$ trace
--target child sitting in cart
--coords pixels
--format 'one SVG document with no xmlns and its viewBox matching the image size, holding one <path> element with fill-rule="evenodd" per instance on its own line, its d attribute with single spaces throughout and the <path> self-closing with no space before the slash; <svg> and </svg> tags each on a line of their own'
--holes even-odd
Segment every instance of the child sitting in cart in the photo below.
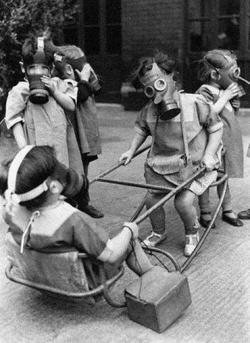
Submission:
<svg viewBox="0 0 250 343">
<path fill-rule="evenodd" d="M 203 164 L 206 168 L 205 173 L 190 184 L 175 196 L 175 206 L 184 224 L 186 239 L 184 254 L 189 257 L 199 242 L 199 224 L 194 203 L 195 198 L 206 190 L 218 178 L 216 169 L 220 166 L 221 144 L 223 125 L 217 114 L 211 111 L 210 107 L 201 95 L 189 94 L 178 91 L 174 77 L 174 61 L 164 54 L 159 52 L 153 57 L 142 58 L 132 75 L 132 83 L 137 88 L 142 88 L 149 101 L 139 114 L 135 124 L 135 135 L 128 151 L 121 155 L 120 160 L 126 164 L 130 162 L 135 152 L 143 143 L 148 136 L 152 136 L 151 148 L 145 163 L 145 178 L 147 183 L 174 188 L 182 183 L 197 171 Z M 158 207 L 150 216 L 153 232 L 143 241 L 149 246 L 154 246 L 166 239 L 165 214 L 163 207 Z M 146 207 L 150 208 L 162 199 L 168 191 L 162 190 L 150 190 L 147 195 Z"/>
<path fill-rule="evenodd" d="M 15 241 L 20 245 L 20 249 L 22 253 L 26 246 L 40 250 L 48 248 L 73 247 L 99 260 L 110 264 L 121 263 L 126 259 L 128 266 L 136 273 L 140 275 L 149 270 L 152 266 L 137 240 L 138 234 L 138 228 L 135 223 L 125 222 L 122 231 L 111 239 L 101 227 L 96 225 L 93 219 L 86 214 L 73 207 L 63 199 L 62 193 L 66 194 L 75 187 L 69 183 L 72 171 L 57 161 L 53 148 L 48 146 L 37 146 L 27 145 L 16 154 L 13 160 L 2 163 L 0 175 L 0 191 L 5 193 L 6 203 L 4 207 L 3 216 Z"/>
</svg>

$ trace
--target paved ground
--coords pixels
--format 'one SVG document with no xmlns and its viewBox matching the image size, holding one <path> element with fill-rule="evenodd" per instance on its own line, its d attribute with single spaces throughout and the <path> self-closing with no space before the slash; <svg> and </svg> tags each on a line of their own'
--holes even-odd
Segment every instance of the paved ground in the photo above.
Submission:
<svg viewBox="0 0 250 343">
<path fill-rule="evenodd" d="M 111 342 L 162 343 L 246 343 L 250 341 L 250 223 L 246 222 L 243 228 L 234 228 L 222 222 L 218 216 L 216 229 L 211 232 L 201 251 L 185 274 L 188 276 L 192 297 L 192 304 L 181 318 L 162 334 L 158 334 L 129 320 L 126 311 L 114 309 L 102 301 L 93 307 L 85 304 L 70 304 L 56 301 L 38 292 L 10 282 L 5 278 L 4 271 L 6 260 L 6 254 L 4 244 L 5 226 L 1 221 L 0 242 L 0 343 L 7 343 L 45 343 Z M 121 107 L 107 107 L 101 106 L 99 114 L 103 153 L 97 161 L 92 163 L 90 170 L 90 179 L 115 163 L 122 152 L 126 150 L 133 135 L 133 124 L 136 112 L 124 112 Z M 119 230 L 121 224 L 132 215 L 145 192 L 144 190 L 101 183 L 94 183 L 91 188 L 92 202 L 105 212 L 105 218 L 99 221 L 112 235 Z M 180 263 L 184 261 L 182 254 L 184 239 L 183 227 L 173 208 L 171 200 L 166 207 L 168 218 L 167 228 L 169 232 L 169 239 L 161 246 L 174 254 Z M 245 168 L 246 179 L 230 182 L 236 211 L 250 207 L 250 159 L 246 159 Z M 130 166 L 121 168 L 109 176 L 117 179 L 143 182 L 143 162 L 145 158 L 145 153 L 133 161 Z M 245 149 L 250 141 L 250 117 L 244 112 L 240 117 Z M 136 277 L 126 269 L 125 275 L 118 283 L 114 290 L 114 295 L 121 298 L 124 287 Z M 1 159 L 15 149 L 13 141 L 1 135 Z M 141 235 L 143 237 L 151 230 L 147 219 L 140 225 Z M 216 196 L 212 190 L 212 204 L 215 204 Z"/>
</svg>

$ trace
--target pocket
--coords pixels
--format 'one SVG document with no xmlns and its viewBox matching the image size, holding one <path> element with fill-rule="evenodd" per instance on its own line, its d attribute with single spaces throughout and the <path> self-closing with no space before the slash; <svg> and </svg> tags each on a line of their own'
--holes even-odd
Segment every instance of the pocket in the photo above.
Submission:
<svg viewBox="0 0 250 343">
<path fill-rule="evenodd" d="M 162 175 L 166 175 L 176 173 L 185 167 L 184 155 L 164 156 L 158 155 L 153 157 L 149 157 L 147 161 L 148 165 L 157 173 Z"/>
</svg>

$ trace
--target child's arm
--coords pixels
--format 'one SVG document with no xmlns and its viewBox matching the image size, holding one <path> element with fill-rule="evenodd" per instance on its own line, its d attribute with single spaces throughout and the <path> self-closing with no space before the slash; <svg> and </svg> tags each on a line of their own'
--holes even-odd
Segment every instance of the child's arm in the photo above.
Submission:
<svg viewBox="0 0 250 343">
<path fill-rule="evenodd" d="M 19 149 L 21 149 L 27 145 L 27 144 L 24 133 L 23 126 L 21 122 L 17 122 L 12 128 L 12 130 L 14 137 Z"/>
<path fill-rule="evenodd" d="M 215 158 L 216 154 L 218 150 L 221 145 L 223 130 L 222 128 L 221 128 L 216 131 L 209 134 L 208 143 L 206 147 L 204 155 L 202 159 L 202 163 L 206 166 L 206 170 L 209 171 L 213 170 L 218 162 Z"/>
<path fill-rule="evenodd" d="M 137 132 L 136 133 L 131 143 L 131 145 L 129 149 L 120 156 L 119 161 L 124 161 L 124 165 L 127 165 L 131 160 L 134 154 L 138 148 L 142 145 L 146 138 L 146 136 L 142 135 Z"/>
<path fill-rule="evenodd" d="M 42 76 L 41 79 L 41 80 L 48 89 L 50 90 L 51 94 L 62 108 L 67 111 L 74 111 L 75 109 L 75 103 L 73 99 L 68 95 L 60 91 L 57 86 L 57 81 L 53 79 L 46 76 Z"/>
<path fill-rule="evenodd" d="M 223 93 L 215 103 L 211 105 L 211 108 L 215 111 L 213 112 L 219 113 L 222 111 L 228 101 L 233 99 L 234 98 L 238 95 L 238 87 L 236 83 L 231 83 L 233 84 L 229 85 Z"/>
<path fill-rule="evenodd" d="M 108 254 L 107 255 L 105 249 L 104 252 L 97 258 L 103 262 L 114 263 L 120 260 L 124 256 L 128 249 L 131 239 L 134 240 L 138 238 L 138 226 L 134 223 L 130 223 L 126 222 L 128 223 L 124 223 L 124 226 L 121 232 L 111 239 L 109 245 L 111 246 L 107 249 L 110 249 L 110 253 Z"/>
</svg>

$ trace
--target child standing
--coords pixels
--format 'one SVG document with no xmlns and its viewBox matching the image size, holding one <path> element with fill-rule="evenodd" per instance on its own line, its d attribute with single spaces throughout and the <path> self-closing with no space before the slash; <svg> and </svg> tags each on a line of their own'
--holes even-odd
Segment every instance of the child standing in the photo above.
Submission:
<svg viewBox="0 0 250 343">
<path fill-rule="evenodd" d="M 51 77 L 53 62 L 53 52 L 48 42 L 42 38 L 35 39 L 34 37 L 26 40 L 23 46 L 22 51 L 23 62 L 22 69 L 25 74 L 25 80 L 20 82 L 12 88 L 8 95 L 6 105 L 6 112 L 5 116 L 7 127 L 12 130 L 19 149 L 29 144 L 40 145 L 49 145 L 54 147 L 58 160 L 66 166 L 72 168 L 75 172 L 83 188 L 80 190 L 78 195 L 79 201 L 86 185 L 81 159 L 80 153 L 72 125 L 65 115 L 65 110 L 69 113 L 74 112 L 77 94 L 77 91 L 69 84 L 57 77 Z"/>
<path fill-rule="evenodd" d="M 100 136 L 97 115 L 97 110 L 94 96 L 101 88 L 97 77 L 94 71 L 87 61 L 86 56 L 80 48 L 73 45 L 63 46 L 55 47 L 56 52 L 54 56 L 56 70 L 60 78 L 72 82 L 73 86 L 78 88 L 76 113 L 70 117 L 74 127 L 80 150 L 85 176 L 87 177 L 90 162 L 96 160 L 101 152 Z M 95 218 L 100 218 L 104 215 L 97 209 L 89 203 L 90 199 L 88 189 L 85 193 L 85 203 L 82 209 L 84 212 Z"/>
<path fill-rule="evenodd" d="M 210 111 L 202 96 L 178 92 L 174 79 L 174 63 L 166 54 L 158 53 L 153 57 L 143 58 L 140 62 L 138 67 L 133 74 L 132 79 L 134 86 L 143 88 L 145 94 L 150 100 L 138 116 L 135 125 L 136 134 L 133 139 L 129 150 L 122 154 L 120 158 L 125 164 L 129 163 L 135 152 L 148 136 L 152 136 L 152 145 L 145 164 L 145 177 L 146 183 L 170 187 L 179 185 L 195 172 L 202 163 L 206 166 L 206 173 L 194 181 L 185 189 L 177 194 L 175 198 L 175 206 L 185 226 L 186 240 L 184 254 L 189 257 L 199 242 L 199 226 L 194 201 L 197 195 L 202 194 L 217 177 L 217 171 L 213 169 L 218 167 L 220 163 L 220 157 L 222 130 L 222 123 L 216 114 Z M 165 210 L 161 206 L 150 215 L 153 231 L 144 241 L 147 245 L 154 246 L 166 238 L 165 219 Z M 150 208 L 166 195 L 166 191 L 160 191 L 150 190 L 147 195 L 146 206 Z"/>
<path fill-rule="evenodd" d="M 73 247 L 79 251 L 84 252 L 97 260 L 111 264 L 121 263 L 125 260 L 130 268 L 140 276 L 153 267 L 141 247 L 137 239 L 138 235 L 138 228 L 136 224 L 127 222 L 123 225 L 121 232 L 111 239 L 101 227 L 96 225 L 89 216 L 62 200 L 61 194 L 65 187 L 71 188 L 67 181 L 67 171 L 56 159 L 53 148 L 46 146 L 27 146 L 19 151 L 13 159 L 5 162 L 0 173 L 0 189 L 5 192 L 6 203 L 4 209 L 4 218 L 9 227 L 9 232 L 20 246 L 21 253 L 26 245 L 35 249 L 43 249 L 57 247 Z"/>
<path fill-rule="evenodd" d="M 212 109 L 221 117 L 223 124 L 223 145 L 225 148 L 225 161 L 229 178 L 243 178 L 243 148 L 241 131 L 236 117 L 239 109 L 240 103 L 239 104 L 240 89 L 237 83 L 238 78 L 240 75 L 240 70 L 237 64 L 237 58 L 233 53 L 227 50 L 219 50 L 212 50 L 207 52 L 202 61 L 202 67 L 200 73 L 200 80 L 205 83 L 198 89 L 197 93 L 202 94 L 211 105 Z M 232 201 L 229 187 L 228 185 L 222 205 L 222 220 L 234 226 L 243 226 L 242 222 L 232 208 Z M 208 227 L 211 219 L 211 215 L 209 203 L 209 192 L 205 192 L 199 199 L 199 203 L 201 212 L 200 222 L 204 227 Z M 219 185 L 217 189 L 219 197 L 222 193 L 223 185 Z"/>
</svg>

